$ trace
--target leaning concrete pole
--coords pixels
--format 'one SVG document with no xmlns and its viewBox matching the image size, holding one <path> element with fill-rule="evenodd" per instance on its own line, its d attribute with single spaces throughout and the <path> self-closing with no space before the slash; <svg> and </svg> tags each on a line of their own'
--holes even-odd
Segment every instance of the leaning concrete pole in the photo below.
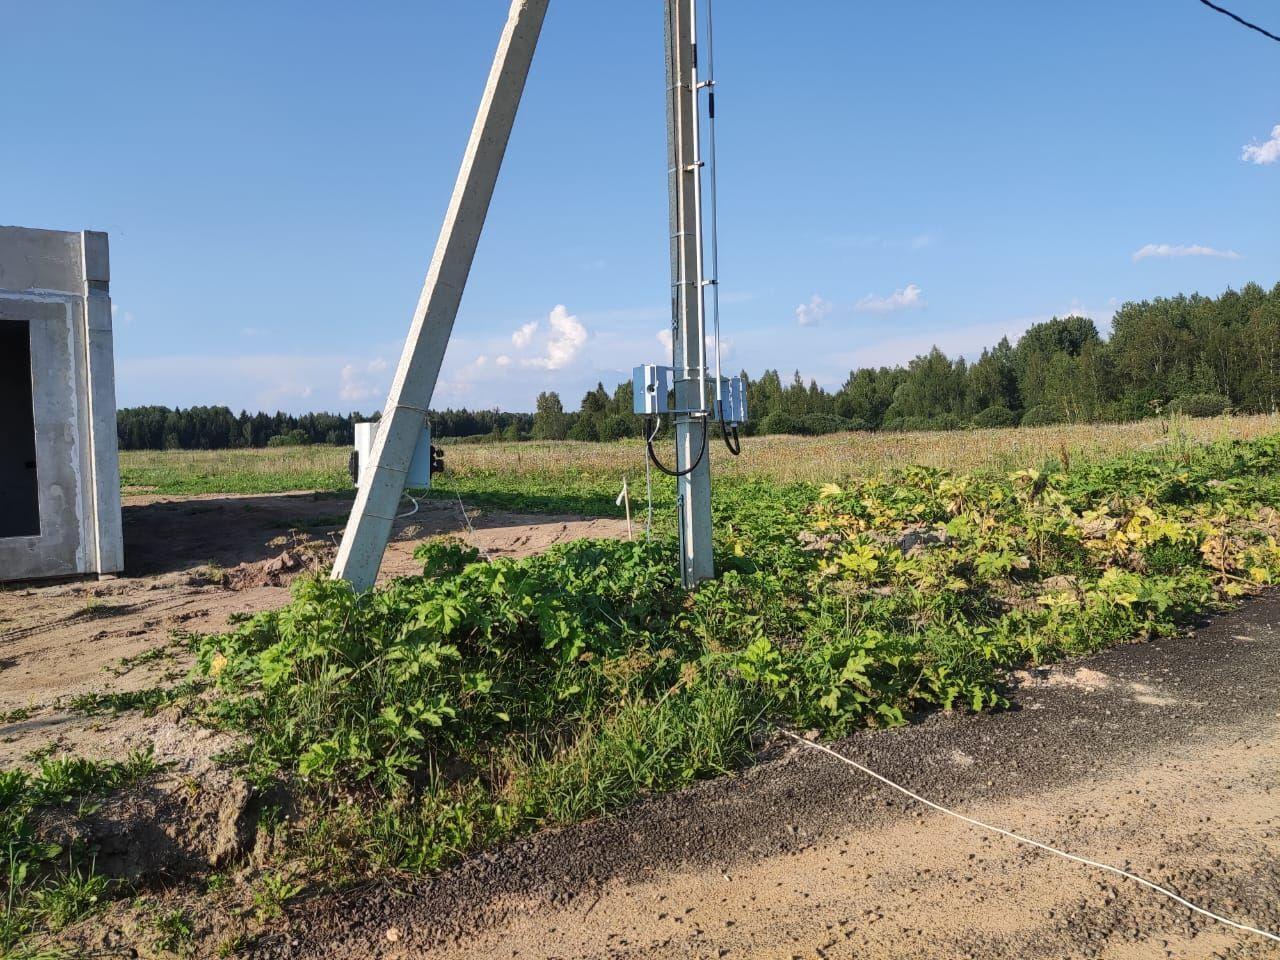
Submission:
<svg viewBox="0 0 1280 960">
<path fill-rule="evenodd" d="M 348 581 L 360 592 L 374 585 L 404 487 L 407 471 L 422 429 L 491 199 L 550 0 L 513 0 L 449 206 L 371 452 L 371 472 L 358 491 L 331 577 Z"/>
<path fill-rule="evenodd" d="M 668 98 L 667 102 L 672 290 L 672 330 L 675 404 L 677 411 L 702 410 L 700 415 L 678 412 L 675 416 L 677 487 L 682 581 L 687 587 L 714 576 L 712 545 L 710 457 L 711 438 L 708 431 L 704 297 L 702 259 L 698 92 L 696 82 L 696 48 L 695 0 L 665 0 Z"/>
</svg>

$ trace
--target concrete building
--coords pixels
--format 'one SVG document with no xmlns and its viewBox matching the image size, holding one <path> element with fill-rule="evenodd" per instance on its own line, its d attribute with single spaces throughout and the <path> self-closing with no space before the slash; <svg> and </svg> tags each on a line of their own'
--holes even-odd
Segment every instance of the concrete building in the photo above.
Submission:
<svg viewBox="0 0 1280 960">
<path fill-rule="evenodd" d="M 123 558 L 107 234 L 98 232 L 63 232 L 0 226 L 0 581 L 111 573 L 123 570 Z"/>
</svg>

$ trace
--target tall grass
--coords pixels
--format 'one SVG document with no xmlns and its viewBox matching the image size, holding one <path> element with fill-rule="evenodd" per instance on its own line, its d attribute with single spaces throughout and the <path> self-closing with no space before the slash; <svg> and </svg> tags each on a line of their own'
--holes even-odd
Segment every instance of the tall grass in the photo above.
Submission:
<svg viewBox="0 0 1280 960">
<path fill-rule="evenodd" d="M 770 436 L 747 438 L 740 458 L 728 457 L 717 442 L 711 451 L 716 475 L 747 479 L 820 483 L 882 473 L 906 465 L 921 465 L 962 471 L 1009 470 L 1055 462 L 1095 461 L 1180 439 L 1196 442 L 1255 438 L 1280 432 L 1280 414 L 1245 416 L 944 432 L 844 433 L 818 437 Z M 609 507 L 624 475 L 630 478 L 634 490 L 644 473 L 644 445 L 638 440 L 610 443 L 544 442 L 449 444 L 446 455 L 447 473 L 437 481 L 441 494 L 501 499 L 502 493 L 520 493 L 527 506 L 542 501 L 548 508 L 573 507 L 573 502 L 561 502 L 571 490 L 579 506 Z M 315 446 L 224 451 L 126 451 L 121 456 L 124 493 L 268 493 L 301 490 L 349 490 L 346 447 Z"/>
</svg>

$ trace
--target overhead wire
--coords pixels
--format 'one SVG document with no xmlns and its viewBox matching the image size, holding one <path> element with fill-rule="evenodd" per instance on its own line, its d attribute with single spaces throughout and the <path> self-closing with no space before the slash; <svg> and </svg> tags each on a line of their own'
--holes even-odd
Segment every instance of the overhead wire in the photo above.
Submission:
<svg viewBox="0 0 1280 960">
<path fill-rule="evenodd" d="M 1208 0 L 1198 0 L 1204 5 L 1215 11 L 1228 17 L 1239 24 L 1251 30 L 1255 31 L 1276 42 L 1280 42 L 1280 36 L 1273 33 L 1212 2 Z"/>
</svg>

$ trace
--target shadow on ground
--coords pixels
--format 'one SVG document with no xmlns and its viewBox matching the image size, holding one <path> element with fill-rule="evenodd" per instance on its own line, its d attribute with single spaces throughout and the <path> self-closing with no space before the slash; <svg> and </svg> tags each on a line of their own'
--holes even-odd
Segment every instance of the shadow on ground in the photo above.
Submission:
<svg viewBox="0 0 1280 960">
<path fill-rule="evenodd" d="M 350 510 L 351 493 L 301 493 L 254 496 L 214 495 L 205 497 L 159 498 L 145 497 L 127 498 L 123 511 L 126 575 L 134 578 L 184 570 L 205 564 L 229 567 L 244 563 L 253 563 L 278 555 L 282 548 L 281 537 L 288 537 L 293 530 L 304 532 L 310 537 L 325 536 L 342 527 Z"/>
</svg>

